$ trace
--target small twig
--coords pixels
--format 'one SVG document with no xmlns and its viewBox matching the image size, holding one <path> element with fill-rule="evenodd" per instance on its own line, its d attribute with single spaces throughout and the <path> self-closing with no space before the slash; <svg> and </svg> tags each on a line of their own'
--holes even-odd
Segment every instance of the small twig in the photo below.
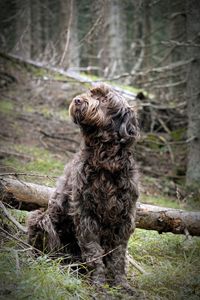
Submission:
<svg viewBox="0 0 200 300">
<path fill-rule="evenodd" d="M 18 251 L 15 249 L 13 249 L 15 257 L 16 263 L 16 269 L 18 275 L 20 271 L 20 267 L 19 258 Z"/>
<path fill-rule="evenodd" d="M 184 231 L 186 238 L 186 239 L 191 240 L 192 238 L 187 228 L 185 227 Z"/>
<path fill-rule="evenodd" d="M 21 244 L 27 247 L 29 247 L 27 248 L 35 251 L 37 251 L 39 254 L 43 254 L 43 252 L 27 243 L 22 240 L 11 234 L 7 231 L 5 230 L 0 226 L 0 229 L 6 236 L 7 237 L 11 239 L 13 239 L 17 241 Z"/>
<path fill-rule="evenodd" d="M 49 133 L 42 130 L 40 130 L 38 131 L 44 135 L 44 136 L 54 139 L 66 140 L 70 142 L 72 142 L 78 144 L 80 143 L 78 141 L 71 138 L 66 137 L 68 136 L 62 136 L 64 137 L 52 134 Z"/>
<path fill-rule="evenodd" d="M 32 157 L 29 156 L 22 153 L 17 153 L 15 152 L 2 149 L 0 149 L 0 154 L 4 156 L 13 156 L 26 159 L 31 160 L 32 160 Z"/>
<path fill-rule="evenodd" d="M 0 207 L 4 214 L 17 228 L 24 233 L 27 233 L 27 228 L 26 228 L 19 223 L 7 210 L 3 203 L 0 200 Z"/>
<path fill-rule="evenodd" d="M 159 136 L 158 134 L 158 138 L 162 141 L 163 141 L 166 146 L 168 149 L 172 163 L 174 164 L 174 155 L 171 145 L 170 147 L 170 143 L 168 143 L 166 139 L 162 136 Z"/>
<path fill-rule="evenodd" d="M 109 251 L 102 255 L 90 260 L 90 261 L 79 263 L 73 263 L 66 266 L 69 267 L 76 267 L 84 265 L 88 265 L 87 264 L 95 261 L 99 259 L 100 258 L 102 258 L 106 256 L 116 250 L 118 247 L 115 248 Z"/>
<path fill-rule="evenodd" d="M 164 84 L 156 85 L 153 86 L 154 89 L 159 89 L 166 88 L 175 87 L 183 84 L 186 83 L 186 80 L 179 80 L 181 81 L 176 81 L 178 82 Z"/>
<path fill-rule="evenodd" d="M 39 139 L 44 148 L 47 149 L 49 148 L 47 144 L 47 143 L 44 142 L 44 136 L 42 135 L 40 135 Z"/>
<path fill-rule="evenodd" d="M 168 41 L 162 41 L 161 44 L 168 46 L 174 46 L 174 44 L 177 48 L 177 46 L 182 47 L 200 47 L 200 44 L 196 43 L 193 41 L 189 40 L 185 42 L 181 42 L 176 40 L 170 40 Z"/>
<path fill-rule="evenodd" d="M 158 120 L 165 131 L 169 134 L 171 134 L 171 132 L 163 120 L 159 117 L 158 116 Z"/>
<path fill-rule="evenodd" d="M 31 246 L 29 248 L 21 249 L 17 249 L 17 252 L 21 252 L 22 253 L 33 250 Z M 4 246 L 1 250 L 0 248 L 0 252 L 11 251 L 14 249 L 12 248 L 6 247 Z"/>
<path fill-rule="evenodd" d="M 127 258 L 130 264 L 143 274 L 147 274 L 147 272 L 133 259 L 129 253 L 127 256 Z"/>
<path fill-rule="evenodd" d="M 21 176 L 34 177 L 47 178 L 51 180 L 53 178 L 57 178 L 57 176 L 53 176 L 45 175 L 30 173 L 25 173 L 21 172 L 23 173 L 12 172 L 9 172 L 5 173 L 0 173 L 0 177 L 3 176 L 12 176 L 16 177 Z"/>
<path fill-rule="evenodd" d="M 127 77 L 132 76 L 146 76 L 152 73 L 154 74 L 158 74 L 169 71 L 173 71 L 174 69 L 179 68 L 186 65 L 191 63 L 193 59 L 187 59 L 189 60 L 180 61 L 172 63 L 168 65 L 156 68 L 151 68 L 147 70 L 138 72 L 133 72 L 121 74 L 111 78 L 108 79 L 111 80 L 113 80 L 112 81 Z"/>
<path fill-rule="evenodd" d="M 81 39 L 79 43 L 80 44 L 79 48 L 83 43 L 84 41 L 89 42 L 93 36 L 93 33 L 94 35 L 96 29 L 102 21 L 103 16 L 103 12 L 102 10 L 99 16 L 94 23 L 87 34 Z"/>
</svg>

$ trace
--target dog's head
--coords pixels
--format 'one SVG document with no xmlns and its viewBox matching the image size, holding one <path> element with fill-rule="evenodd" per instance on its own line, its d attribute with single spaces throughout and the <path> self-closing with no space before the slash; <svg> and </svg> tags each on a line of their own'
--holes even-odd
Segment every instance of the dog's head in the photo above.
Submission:
<svg viewBox="0 0 200 300">
<path fill-rule="evenodd" d="M 74 122 L 79 125 L 84 133 L 95 132 L 99 134 L 99 132 L 108 132 L 114 137 L 116 141 L 123 143 L 134 141 L 138 137 L 139 133 L 137 118 L 135 109 L 130 106 L 125 99 L 110 87 L 106 84 L 100 83 L 96 87 L 92 88 L 88 93 L 82 94 L 78 96 L 73 99 L 69 109 L 70 114 Z"/>
</svg>

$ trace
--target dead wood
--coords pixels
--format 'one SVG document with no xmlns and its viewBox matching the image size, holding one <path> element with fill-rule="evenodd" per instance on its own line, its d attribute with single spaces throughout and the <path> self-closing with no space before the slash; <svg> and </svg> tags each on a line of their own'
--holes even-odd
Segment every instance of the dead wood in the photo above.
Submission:
<svg viewBox="0 0 200 300">
<path fill-rule="evenodd" d="M 27 229 L 23 226 L 11 215 L 2 202 L 0 202 L 0 211 L 2 211 L 3 215 L 17 227 L 21 232 L 26 233 L 27 233 Z"/>
<path fill-rule="evenodd" d="M 195 236 L 200 236 L 200 212 L 194 212 L 175 209 L 162 207 L 140 203 L 137 207 L 136 227 L 149 230 L 155 230 L 160 233 L 165 232 L 171 232 L 175 234 L 184 234 L 188 231 L 190 235 Z"/>
<path fill-rule="evenodd" d="M 1 57 L 8 60 L 13 61 L 20 64 L 26 66 L 24 67 L 31 66 L 32 66 L 36 68 L 41 68 L 46 70 L 50 72 L 51 73 L 56 73 L 61 75 L 66 76 L 66 81 L 75 82 L 79 82 L 82 84 L 87 84 L 94 85 L 95 81 L 79 73 L 68 70 L 69 71 L 64 71 L 63 69 L 56 67 L 50 66 L 42 62 L 34 61 L 30 59 L 25 59 L 19 56 L 11 54 L 11 53 L 8 54 L 0 52 L 0 57 Z M 136 96 L 136 94 L 116 86 L 112 87 L 121 93 L 127 98 L 131 100 L 135 100 Z M 102 81 L 103 79 L 99 80 Z"/>
<path fill-rule="evenodd" d="M 200 236 L 200 212 L 191 212 L 175 209 L 167 208 L 156 206 L 138 203 L 137 207 L 136 226 L 138 228 L 149 230 L 155 230 L 160 233 L 165 232 L 171 232 L 175 234 L 184 234 L 188 233 L 193 236 Z M 31 183 L 29 183 L 9 178 L 0 178 L 0 200 L 9 203 L 22 203 L 22 207 L 21 208 L 29 210 L 35 209 L 37 207 L 47 207 L 49 198 L 54 189 L 49 187 Z"/>
</svg>

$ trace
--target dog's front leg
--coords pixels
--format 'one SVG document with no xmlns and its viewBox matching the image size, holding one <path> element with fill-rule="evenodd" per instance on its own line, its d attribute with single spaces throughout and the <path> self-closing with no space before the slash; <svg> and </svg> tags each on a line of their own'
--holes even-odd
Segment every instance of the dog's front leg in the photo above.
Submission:
<svg viewBox="0 0 200 300">
<path fill-rule="evenodd" d="M 98 227 L 97 222 L 90 217 L 80 217 L 75 219 L 75 224 L 77 237 L 79 245 L 80 246 L 83 260 L 87 263 L 88 268 L 91 270 L 92 274 L 92 280 L 95 284 L 100 285 L 104 284 L 106 279 L 105 276 L 105 266 L 103 262 L 103 257 L 104 251 L 100 245 L 100 241 L 99 234 L 100 231 Z"/>
<path fill-rule="evenodd" d="M 116 249 L 115 246 L 113 250 L 109 255 L 105 257 L 108 275 L 109 273 L 112 279 L 112 285 L 121 287 L 121 289 L 129 293 L 130 294 L 134 294 L 135 292 L 133 288 L 131 287 L 126 278 L 126 256 L 127 246 L 128 240 L 123 240 L 120 245 L 116 245 Z"/>
</svg>

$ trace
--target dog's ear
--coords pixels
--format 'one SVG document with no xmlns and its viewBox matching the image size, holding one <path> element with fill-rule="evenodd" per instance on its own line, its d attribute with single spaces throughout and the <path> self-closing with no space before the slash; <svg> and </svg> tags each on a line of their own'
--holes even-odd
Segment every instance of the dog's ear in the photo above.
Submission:
<svg viewBox="0 0 200 300">
<path fill-rule="evenodd" d="M 139 129 L 136 111 L 133 108 L 129 107 L 125 109 L 124 109 L 121 115 L 120 119 L 119 130 L 118 128 L 119 135 L 121 139 L 120 140 L 121 143 L 125 143 L 130 141 L 134 141 L 138 140 L 140 135 L 139 133 Z"/>
<path fill-rule="evenodd" d="M 105 97 L 109 92 L 111 88 L 106 84 L 104 83 L 99 83 L 91 89 L 90 88 L 90 92 L 92 96 L 101 97 Z"/>
</svg>

